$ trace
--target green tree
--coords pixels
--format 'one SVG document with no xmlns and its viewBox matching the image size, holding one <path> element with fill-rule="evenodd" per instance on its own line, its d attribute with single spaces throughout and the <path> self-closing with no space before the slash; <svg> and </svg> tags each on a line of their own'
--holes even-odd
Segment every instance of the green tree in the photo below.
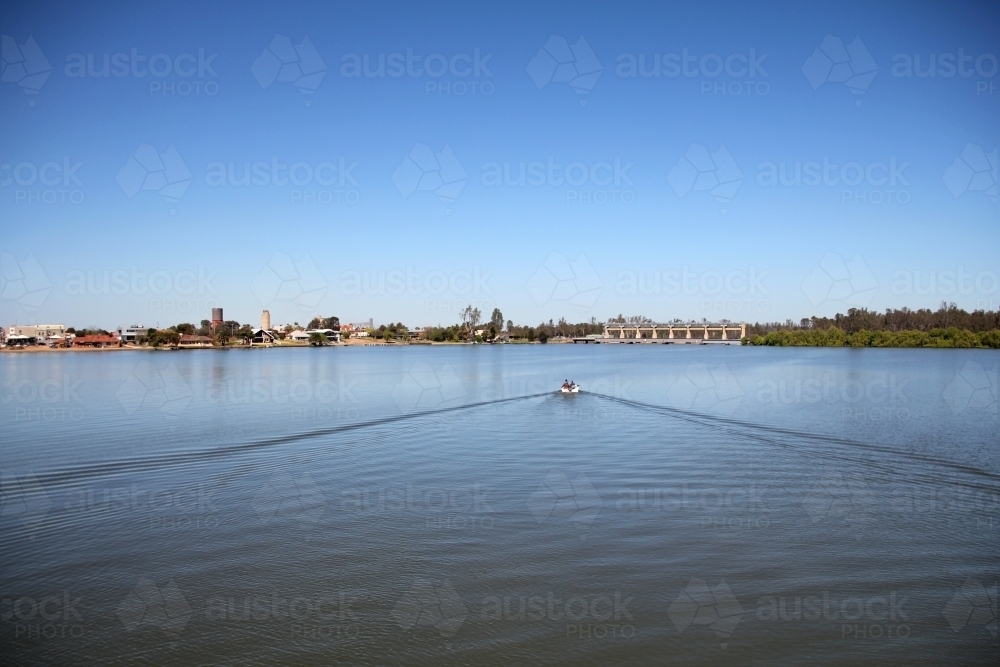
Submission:
<svg viewBox="0 0 1000 667">
<path fill-rule="evenodd" d="M 490 326 L 494 328 L 495 331 L 502 331 L 503 329 L 504 321 L 502 312 L 498 308 L 494 308 L 490 320 Z"/>
<path fill-rule="evenodd" d="M 460 314 L 462 319 L 463 326 L 468 327 L 468 332 L 469 340 L 473 340 L 475 335 L 475 330 L 481 318 L 481 313 L 479 309 L 474 307 L 471 304 L 462 310 Z"/>
<path fill-rule="evenodd" d="M 236 335 L 245 343 L 249 343 L 252 339 L 253 335 L 253 328 L 248 324 L 244 324 L 236 331 Z"/>
<path fill-rule="evenodd" d="M 225 327 L 220 327 L 216 333 L 215 338 L 215 344 L 223 347 L 227 345 L 230 339 L 230 335 L 229 330 Z"/>
<path fill-rule="evenodd" d="M 308 341 L 311 346 L 320 346 L 325 345 L 327 341 L 324 335 L 317 332 L 310 333 Z"/>
<path fill-rule="evenodd" d="M 331 329 L 337 332 L 340 328 L 340 322 L 339 317 L 334 316 L 325 318 L 320 315 L 313 318 L 308 324 L 307 329 Z"/>
</svg>

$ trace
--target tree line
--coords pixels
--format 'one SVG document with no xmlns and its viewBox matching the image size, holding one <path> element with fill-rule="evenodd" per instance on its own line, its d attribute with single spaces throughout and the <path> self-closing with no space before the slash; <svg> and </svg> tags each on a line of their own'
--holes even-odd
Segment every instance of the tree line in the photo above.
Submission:
<svg viewBox="0 0 1000 667">
<path fill-rule="evenodd" d="M 804 318 L 796 325 L 790 319 L 785 322 L 756 323 L 747 327 L 748 335 L 764 335 L 770 332 L 838 328 L 850 334 L 863 330 L 900 332 L 907 331 L 929 332 L 933 329 L 955 328 L 980 333 L 1000 329 L 1000 311 L 976 310 L 970 313 L 951 303 L 942 302 L 937 310 L 923 309 L 912 310 L 908 308 L 886 309 L 884 313 L 864 308 L 851 308 L 844 314 L 839 313 L 831 318 L 814 316 L 810 318 Z"/>
<path fill-rule="evenodd" d="M 1000 348 L 1000 311 L 975 310 L 971 313 L 959 308 L 953 303 L 942 303 L 937 310 L 923 309 L 912 310 L 908 308 L 888 309 L 883 313 L 862 308 L 850 308 L 846 314 L 837 313 L 833 318 L 819 317 L 803 318 L 797 325 L 790 321 L 748 325 L 745 342 L 751 345 L 804 346 L 903 347 L 979 347 Z"/>
</svg>

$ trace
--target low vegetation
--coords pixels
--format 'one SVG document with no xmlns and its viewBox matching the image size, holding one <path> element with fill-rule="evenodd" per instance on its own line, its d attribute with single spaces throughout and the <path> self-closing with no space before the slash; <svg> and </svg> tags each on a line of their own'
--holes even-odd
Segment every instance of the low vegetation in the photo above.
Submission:
<svg viewBox="0 0 1000 667">
<path fill-rule="evenodd" d="M 851 309 L 845 314 L 838 314 L 832 318 L 815 317 L 801 320 L 797 326 L 791 322 L 749 325 L 744 344 L 772 346 L 944 348 L 1000 348 L 1000 312 L 977 310 L 970 313 L 950 304 L 942 303 L 938 310 L 887 309 L 884 313 L 862 309 Z"/>
</svg>

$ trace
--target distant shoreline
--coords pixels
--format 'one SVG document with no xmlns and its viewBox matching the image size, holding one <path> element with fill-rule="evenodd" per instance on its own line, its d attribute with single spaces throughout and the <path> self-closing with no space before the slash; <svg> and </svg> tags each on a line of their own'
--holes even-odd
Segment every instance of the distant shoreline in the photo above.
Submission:
<svg viewBox="0 0 1000 667">
<path fill-rule="evenodd" d="M 133 351 L 163 352 L 208 350 L 214 351 L 272 349 L 303 349 L 323 347 L 329 348 L 340 347 L 393 347 L 462 346 L 474 345 L 468 342 L 434 342 L 430 341 L 410 342 L 373 342 L 344 343 L 328 343 L 321 345 L 300 344 L 246 345 L 214 346 L 161 346 L 157 347 L 145 346 L 71 347 L 50 347 L 46 346 L 10 347 L 0 348 L 0 353 L 24 353 L 29 354 L 46 353 L 102 352 Z M 525 343 L 507 343 L 513 345 L 526 345 L 542 343 L 523 342 Z M 573 341 L 553 342 L 547 344 L 565 344 Z M 481 345 L 490 345 L 483 342 Z"/>
</svg>

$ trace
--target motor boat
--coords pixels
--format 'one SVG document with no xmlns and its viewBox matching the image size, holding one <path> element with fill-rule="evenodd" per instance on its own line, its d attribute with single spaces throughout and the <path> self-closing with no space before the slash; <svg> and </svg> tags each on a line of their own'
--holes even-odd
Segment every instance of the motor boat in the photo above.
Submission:
<svg viewBox="0 0 1000 667">
<path fill-rule="evenodd" d="M 575 382 L 564 384 L 560 389 L 560 393 L 578 393 L 580 388 Z"/>
</svg>

